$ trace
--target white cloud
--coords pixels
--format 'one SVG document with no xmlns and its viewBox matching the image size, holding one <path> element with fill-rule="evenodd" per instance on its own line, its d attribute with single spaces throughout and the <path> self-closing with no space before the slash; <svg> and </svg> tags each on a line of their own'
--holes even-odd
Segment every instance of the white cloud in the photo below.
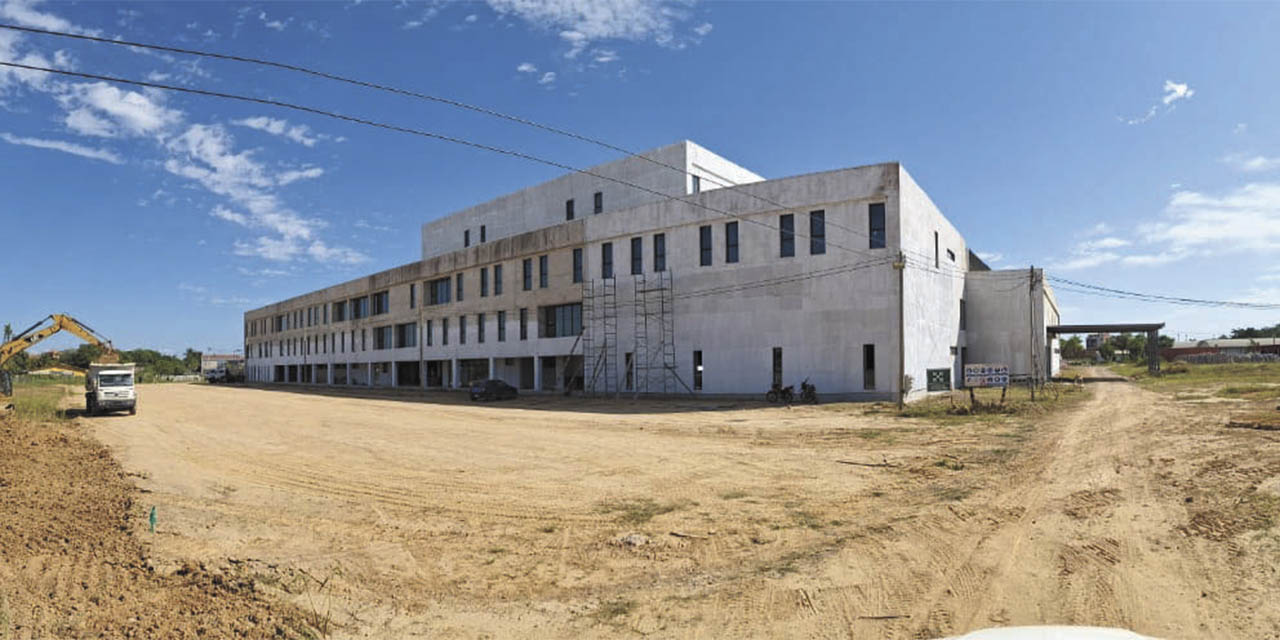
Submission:
<svg viewBox="0 0 1280 640">
<path fill-rule="evenodd" d="M 1055 264 L 1050 267 L 1051 269 L 1064 271 L 1084 269 L 1094 267 L 1118 260 L 1121 256 L 1113 252 L 1102 252 L 1076 256 L 1066 261 Z"/>
<path fill-rule="evenodd" d="M 367 229 L 376 231 L 389 232 L 394 231 L 391 227 L 379 225 L 374 225 L 363 219 L 360 219 L 355 222 L 353 226 L 357 228 Z"/>
<path fill-rule="evenodd" d="M 997 263 L 1003 260 L 1004 256 L 1002 253 L 992 252 L 975 252 L 976 255 L 985 263 L 989 265 Z"/>
<path fill-rule="evenodd" d="M 542 85 L 546 85 L 552 83 L 556 80 L 557 74 L 554 72 L 547 72 L 542 75 L 542 77 L 538 80 L 538 84 Z"/>
<path fill-rule="evenodd" d="M 0 139 L 11 144 L 51 150 L 55 150 L 86 158 L 104 161 L 115 164 L 123 164 L 124 160 L 117 154 L 108 150 L 89 147 L 64 141 L 15 136 L 6 132 L 0 132 Z"/>
<path fill-rule="evenodd" d="M 421 20 L 410 20 L 403 23 L 402 28 L 407 30 L 419 28 L 425 24 L 425 22 Z"/>
<path fill-rule="evenodd" d="M 277 184 L 281 186 L 287 185 L 298 180 L 318 178 L 324 174 L 324 169 L 317 167 L 312 167 L 300 170 L 288 170 L 281 173 L 277 176 Z"/>
<path fill-rule="evenodd" d="M 1086 237 L 1108 234 L 1112 231 L 1112 227 L 1107 222 L 1099 222 L 1085 231 L 1083 235 Z"/>
<path fill-rule="evenodd" d="M 597 49 L 592 52 L 593 60 L 597 63 L 604 64 L 616 61 L 620 58 L 619 57 L 615 50 Z"/>
<path fill-rule="evenodd" d="M 258 17 L 259 21 L 267 28 L 282 32 L 294 19 L 291 17 L 284 21 L 277 19 L 273 20 L 269 19 L 267 15 L 264 11 L 260 11 Z"/>
<path fill-rule="evenodd" d="M 1151 120 L 1159 114 L 1161 105 L 1164 105 L 1165 112 L 1172 111 L 1175 107 L 1174 103 L 1180 100 L 1190 99 L 1196 92 L 1185 83 L 1177 83 L 1171 80 L 1166 80 L 1163 86 L 1164 95 L 1160 98 L 1160 102 L 1151 106 L 1144 115 L 1134 118 L 1117 117 L 1119 120 L 1129 125 L 1143 124 Z"/>
<path fill-rule="evenodd" d="M 1161 220 L 1142 225 L 1138 233 L 1152 241 L 1165 243 L 1174 253 L 1189 253 L 1194 251 L 1217 254 L 1239 251 L 1256 251 L 1271 252 L 1280 251 L 1280 183 L 1252 183 L 1240 187 L 1229 193 L 1216 195 L 1183 190 L 1172 195 Z"/>
<path fill-rule="evenodd" d="M 20 25 L 52 31 L 64 31 L 78 33 L 98 33 L 95 31 L 87 31 L 79 28 L 63 18 L 36 10 L 36 6 L 41 4 L 41 0 L 8 0 L 0 3 L 0 17 Z"/>
<path fill-rule="evenodd" d="M 464 21 L 468 23 L 473 23 L 478 20 L 478 16 L 475 14 L 470 14 L 465 17 Z"/>
<path fill-rule="evenodd" d="M 1082 242 L 1077 245 L 1078 250 L 1089 252 L 1101 249 L 1114 249 L 1130 245 L 1132 242 L 1116 237 L 1104 237 L 1104 238 Z"/>
<path fill-rule="evenodd" d="M 357 264 L 367 261 L 368 257 L 352 249 L 340 247 L 329 247 L 323 241 L 314 240 L 307 249 L 307 254 L 313 259 L 319 262 L 334 262 L 342 264 Z"/>
<path fill-rule="evenodd" d="M 98 121 L 111 121 L 114 132 L 143 136 L 162 135 L 182 119 L 183 113 L 163 106 L 161 97 L 121 89 L 103 82 L 71 85 L 58 99 L 69 112 L 84 111 L 79 117 L 82 123 L 87 121 L 90 115 L 95 116 Z"/>
<path fill-rule="evenodd" d="M 241 213 L 236 212 L 220 205 L 210 211 L 210 215 L 217 218 L 247 227 L 251 225 L 248 217 Z"/>
<path fill-rule="evenodd" d="M 192 293 L 202 294 L 207 292 L 207 288 L 203 286 L 195 285 L 184 282 L 178 284 L 177 289 L 181 291 Z"/>
<path fill-rule="evenodd" d="M 314 134 L 307 125 L 289 125 L 288 121 L 264 116 L 258 116 L 232 121 L 232 124 L 266 132 L 277 136 L 281 136 L 308 147 L 313 147 L 319 140 L 329 138 L 322 134 Z"/>
<path fill-rule="evenodd" d="M 1158 266 L 1186 258 L 1188 254 L 1179 252 L 1166 252 L 1168 253 L 1148 254 L 1140 254 L 1124 256 L 1121 260 L 1122 264 L 1137 266 Z"/>
<path fill-rule="evenodd" d="M 703 23 L 692 30 L 698 35 L 704 37 L 707 35 L 713 30 L 713 25 L 710 23 Z"/>
<path fill-rule="evenodd" d="M 1184 83 L 1180 84 L 1166 79 L 1164 86 L 1165 95 L 1161 98 L 1164 105 L 1169 105 L 1177 100 L 1191 98 L 1196 92 Z"/>
<path fill-rule="evenodd" d="M 529 62 L 523 62 L 517 66 L 516 71 L 523 73 L 537 73 L 537 67 L 533 64 Z"/>
<path fill-rule="evenodd" d="M 1230 154 L 1221 159 L 1223 162 L 1231 165 L 1240 171 L 1249 172 L 1260 172 L 1271 171 L 1280 167 L 1280 158 L 1266 156 L 1254 154 Z"/>
<path fill-rule="evenodd" d="M 1240 135 L 1246 133 L 1248 127 L 1247 123 L 1237 123 L 1233 129 L 1233 134 Z"/>
<path fill-rule="evenodd" d="M 557 33 L 568 48 L 563 56 L 573 59 L 594 42 L 613 39 L 638 42 L 651 41 L 662 46 L 682 46 L 683 40 L 676 35 L 677 24 L 689 19 L 688 2 L 681 0 L 487 0 L 489 6 L 501 16 L 514 15 L 538 28 Z"/>
<path fill-rule="evenodd" d="M 117 137 L 116 127 L 109 121 L 96 115 L 92 110 L 86 107 L 80 107 L 67 112 L 64 122 L 70 131 L 84 135 L 103 137 Z"/>
</svg>

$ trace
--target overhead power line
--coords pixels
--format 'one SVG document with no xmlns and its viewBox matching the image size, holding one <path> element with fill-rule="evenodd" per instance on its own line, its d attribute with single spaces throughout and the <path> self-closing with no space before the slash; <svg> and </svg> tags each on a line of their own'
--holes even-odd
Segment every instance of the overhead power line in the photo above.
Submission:
<svg viewBox="0 0 1280 640">
<path fill-rule="evenodd" d="M 682 197 L 674 196 L 622 179 L 520 151 L 481 143 L 454 136 L 347 115 L 314 107 L 277 100 L 203 89 L 83 72 L 51 68 L 8 61 L 0 61 L 0 66 L 9 67 L 102 81 L 192 94 L 284 108 L 382 129 L 429 138 L 526 160 L 569 171 L 579 173 L 639 190 L 673 202 L 686 204 L 745 222 L 781 232 L 781 228 L 765 222 Z M 847 247 L 824 238 L 824 244 L 858 255 L 869 255 L 866 251 Z M 809 235 L 793 229 L 787 233 L 793 238 L 809 239 Z"/>
<path fill-rule="evenodd" d="M 1065 285 L 1064 289 L 1085 294 L 1179 305 L 1220 308 L 1232 308 L 1254 310 L 1275 310 L 1280 309 L 1280 303 L 1258 303 L 1203 299 L 1136 292 L 1100 286 L 1069 279 L 1053 276 L 1047 276 L 1048 280 Z"/>
<path fill-rule="evenodd" d="M 36 28 L 4 23 L 0 23 L 0 28 L 29 33 L 74 39 L 114 45 L 147 49 L 257 65 L 300 73 L 333 81 L 438 103 L 531 127 L 624 154 L 679 173 L 683 176 L 694 175 L 684 167 L 678 167 L 607 141 L 490 108 L 458 100 L 323 71 L 293 64 L 258 58 L 163 45 L 105 38 L 97 36 Z M 711 176 L 698 176 L 712 183 L 786 211 L 797 210 L 801 208 L 786 205 L 755 193 L 730 180 Z M 841 224 L 837 221 L 829 221 L 825 223 L 869 239 L 871 234 Z M 925 253 L 917 252 L 924 258 Z"/>
</svg>

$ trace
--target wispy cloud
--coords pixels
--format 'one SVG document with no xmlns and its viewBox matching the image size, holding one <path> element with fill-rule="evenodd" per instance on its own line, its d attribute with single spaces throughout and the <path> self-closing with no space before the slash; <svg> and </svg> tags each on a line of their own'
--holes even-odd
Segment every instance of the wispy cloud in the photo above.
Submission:
<svg viewBox="0 0 1280 640">
<path fill-rule="evenodd" d="M 1123 123 L 1130 125 L 1144 124 L 1160 114 L 1162 104 L 1165 112 L 1173 110 L 1177 101 L 1189 99 L 1197 93 L 1186 83 L 1178 83 L 1171 80 L 1166 80 L 1163 87 L 1164 93 L 1158 103 L 1152 105 L 1143 116 L 1133 118 L 1117 117 Z"/>
<path fill-rule="evenodd" d="M 307 125 L 290 125 L 287 120 L 260 116 L 231 121 L 233 125 L 241 126 L 279 136 L 308 147 L 314 147 L 321 139 L 329 139 L 327 135 L 314 133 Z"/>
<path fill-rule="evenodd" d="M 538 81 L 538 84 L 543 85 L 547 85 L 555 82 L 557 75 L 555 72 L 545 72 Z"/>
<path fill-rule="evenodd" d="M 1004 254 L 996 252 L 974 252 L 984 263 L 991 265 L 999 262 L 1003 260 Z"/>
<path fill-rule="evenodd" d="M 1173 253 L 1189 253 L 1220 254 L 1245 251 L 1280 252 L 1280 183 L 1251 183 L 1224 194 L 1209 194 L 1183 190 L 1172 195 L 1161 219 L 1138 227 L 1139 234 L 1155 242 L 1165 243 Z"/>
<path fill-rule="evenodd" d="M 6 132 L 0 132 L 0 139 L 10 144 L 58 151 L 90 159 L 104 161 L 114 164 L 123 164 L 124 160 L 117 154 L 109 150 L 89 147 L 65 141 L 15 136 Z"/>
<path fill-rule="evenodd" d="M 523 62 L 516 67 L 516 71 L 523 73 L 536 73 L 538 69 L 533 63 L 527 62 Z"/>
<path fill-rule="evenodd" d="M 287 170 L 278 174 L 276 181 L 278 185 L 283 186 L 287 185 L 299 180 L 318 178 L 324 174 L 324 169 L 317 167 L 311 167 L 299 170 Z"/>
<path fill-rule="evenodd" d="M 620 40 L 636 42 L 650 41 L 660 46 L 677 48 L 685 46 L 690 37 L 680 35 L 679 25 L 690 18 L 689 2 L 682 0 L 487 0 L 490 7 L 501 16 L 515 16 L 540 29 L 555 33 L 566 46 L 563 57 L 574 59 L 593 43 L 608 40 Z M 694 28 L 694 32 L 711 26 L 704 24 Z"/>
<path fill-rule="evenodd" d="M 710 23 L 705 23 L 705 22 L 700 25 L 694 28 L 693 27 L 693 32 L 700 36 L 704 37 L 710 33 L 713 29 L 713 25 Z"/>
<path fill-rule="evenodd" d="M 359 219 L 354 223 L 353 227 L 383 232 L 389 232 L 393 231 L 392 227 L 373 224 L 363 219 Z"/>
<path fill-rule="evenodd" d="M 1269 157 L 1257 154 L 1247 154 L 1235 153 L 1223 157 L 1222 161 L 1241 171 L 1248 172 L 1263 172 L 1270 171 L 1280 168 L 1280 158 L 1274 157 Z"/>
</svg>

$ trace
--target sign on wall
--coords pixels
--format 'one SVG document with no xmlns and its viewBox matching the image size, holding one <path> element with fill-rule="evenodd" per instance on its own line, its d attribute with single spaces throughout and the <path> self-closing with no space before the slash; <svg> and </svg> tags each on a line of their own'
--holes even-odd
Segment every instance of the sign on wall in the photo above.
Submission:
<svg viewBox="0 0 1280 640">
<path fill-rule="evenodd" d="M 1009 377 L 1008 364 L 964 364 L 964 379 L 966 387 L 1006 387 L 1009 383 Z"/>
<path fill-rule="evenodd" d="M 951 371 L 948 367 L 939 369 L 927 369 L 927 390 L 931 392 L 936 391 L 951 391 Z"/>
</svg>

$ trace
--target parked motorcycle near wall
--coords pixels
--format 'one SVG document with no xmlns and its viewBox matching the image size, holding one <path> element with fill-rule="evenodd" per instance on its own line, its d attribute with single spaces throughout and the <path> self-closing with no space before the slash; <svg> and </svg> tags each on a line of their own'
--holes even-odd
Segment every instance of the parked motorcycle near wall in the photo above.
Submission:
<svg viewBox="0 0 1280 640">
<path fill-rule="evenodd" d="M 770 390 L 766 394 L 766 400 L 771 403 L 776 403 L 780 401 L 790 404 L 794 401 L 794 386 L 790 385 L 783 387 L 778 384 L 774 384 Z"/>
<path fill-rule="evenodd" d="M 812 404 L 818 404 L 818 398 L 815 385 L 808 382 L 808 377 L 801 384 L 801 401 Z"/>
</svg>

